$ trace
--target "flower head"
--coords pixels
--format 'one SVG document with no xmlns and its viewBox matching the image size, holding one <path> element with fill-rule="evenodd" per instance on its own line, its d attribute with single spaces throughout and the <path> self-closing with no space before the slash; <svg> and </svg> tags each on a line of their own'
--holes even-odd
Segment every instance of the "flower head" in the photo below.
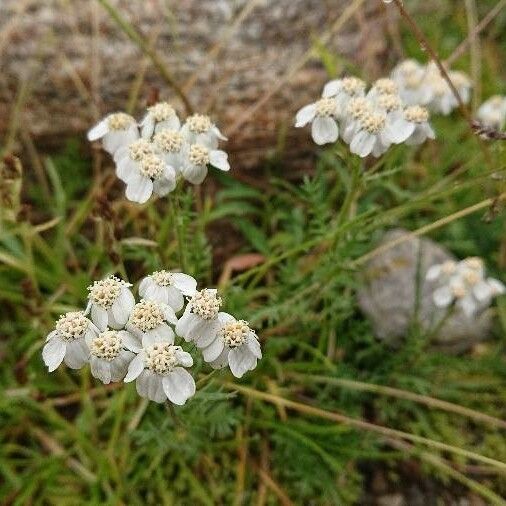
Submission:
<svg viewBox="0 0 506 506">
<path fill-rule="evenodd" d="M 42 352 L 42 356 L 45 364 L 51 373 L 64 361 L 68 367 L 75 369 L 79 369 L 87 362 L 89 355 L 89 350 L 85 339 L 97 334 L 98 330 L 94 324 L 86 317 L 82 311 L 73 311 L 60 316 L 55 326 L 55 330 L 48 335 Z"/>
<path fill-rule="evenodd" d="M 303 107 L 297 112 L 295 126 L 299 128 L 311 123 L 311 131 L 314 142 L 320 145 L 334 142 L 338 139 L 339 131 L 337 122 L 338 112 L 338 106 L 335 98 L 325 97 L 316 102 Z"/>
<path fill-rule="evenodd" d="M 226 141 L 227 139 L 213 123 L 208 116 L 200 114 L 194 114 L 187 118 L 185 123 L 181 129 L 181 133 L 187 142 L 191 144 L 200 144 L 209 148 L 210 149 L 216 149 L 220 140 Z"/>
<path fill-rule="evenodd" d="M 194 143 L 187 145 L 184 151 L 181 169 L 182 176 L 187 180 L 193 184 L 201 184 L 207 175 L 208 169 L 208 165 L 211 165 L 218 169 L 225 171 L 230 170 L 230 166 L 227 153 L 221 150 L 211 149 L 207 145 Z"/>
<path fill-rule="evenodd" d="M 506 123 L 506 96 L 494 95 L 484 102 L 479 108 L 477 112 L 477 118 L 484 126 L 498 130 L 502 130 Z"/>
<path fill-rule="evenodd" d="M 137 125 L 134 118 L 126 113 L 119 112 L 108 115 L 88 131 L 87 138 L 91 141 L 102 139 L 103 148 L 113 156 L 118 149 L 130 143 L 139 137 L 139 133 Z"/>
<path fill-rule="evenodd" d="M 168 102 L 159 102 L 147 108 L 147 113 L 141 123 L 142 131 L 142 137 L 149 139 L 155 133 L 163 131 L 167 129 L 170 130 L 179 130 L 180 126 L 180 121 L 173 107 Z"/>
</svg>

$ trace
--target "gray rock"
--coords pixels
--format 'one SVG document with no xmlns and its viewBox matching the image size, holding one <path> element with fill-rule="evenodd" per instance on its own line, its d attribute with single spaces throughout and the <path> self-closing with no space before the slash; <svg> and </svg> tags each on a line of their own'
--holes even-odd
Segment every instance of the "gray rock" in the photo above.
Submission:
<svg viewBox="0 0 506 506">
<path fill-rule="evenodd" d="M 492 313 L 489 309 L 471 319 L 460 311 L 455 311 L 440 324 L 447 312 L 435 307 L 432 300 L 432 292 L 436 287 L 434 282 L 425 281 L 425 274 L 430 266 L 449 260 L 455 260 L 453 255 L 433 241 L 426 238 L 410 237 L 407 231 L 400 229 L 394 229 L 385 234 L 381 244 L 396 243 L 391 247 L 386 249 L 370 260 L 363 269 L 364 285 L 358 293 L 359 306 L 371 321 L 376 336 L 392 345 L 398 345 L 407 334 L 415 318 L 427 337 L 436 346 L 446 351 L 457 353 L 467 350 L 474 344 L 488 338 L 492 325 Z"/>
</svg>

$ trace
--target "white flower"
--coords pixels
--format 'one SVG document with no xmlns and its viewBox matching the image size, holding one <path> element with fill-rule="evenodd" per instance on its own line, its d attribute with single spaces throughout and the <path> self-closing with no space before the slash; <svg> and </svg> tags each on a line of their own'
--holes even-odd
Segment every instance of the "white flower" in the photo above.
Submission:
<svg viewBox="0 0 506 506">
<path fill-rule="evenodd" d="M 166 322 L 176 324 L 177 320 L 173 309 L 166 304 L 154 301 L 141 300 L 140 302 L 134 305 L 125 328 L 135 336 L 142 340 L 142 345 L 147 346 L 159 341 L 165 341 L 173 343 L 174 339 L 174 333 L 172 329 Z"/>
<path fill-rule="evenodd" d="M 248 323 L 242 320 L 237 321 L 233 316 L 227 313 L 221 312 L 217 315 L 220 326 L 215 338 L 210 344 L 202 349 L 203 356 L 205 361 L 210 363 L 212 367 L 218 368 L 222 367 L 228 363 L 232 373 L 236 378 L 241 378 L 246 372 L 255 368 L 258 360 L 262 358 L 262 354 L 259 342 L 255 333 L 248 325 Z"/>
<path fill-rule="evenodd" d="M 387 130 L 386 114 L 382 112 L 377 112 L 365 112 L 359 119 L 357 125 L 356 132 L 350 143 L 350 151 L 355 154 L 363 158 L 370 154 L 377 157 L 384 153 L 387 150 L 391 143 Z"/>
<path fill-rule="evenodd" d="M 426 74 L 423 81 L 430 91 L 430 99 L 427 104 L 428 107 L 431 111 L 447 115 L 459 105 L 458 101 L 448 83 L 441 74 L 439 68 L 432 62 L 427 65 Z M 463 103 L 467 103 L 470 99 L 471 83 L 469 79 L 464 73 L 456 71 L 448 71 L 448 76 L 456 89 Z"/>
<path fill-rule="evenodd" d="M 484 126 L 498 130 L 502 130 L 506 123 L 506 96 L 496 95 L 486 100 L 479 108 L 477 112 L 477 118 Z"/>
<path fill-rule="evenodd" d="M 124 382 L 130 382 L 136 379 L 136 388 L 139 395 L 158 403 L 162 403 L 168 400 L 177 405 L 184 405 L 188 399 L 194 395 L 196 390 L 194 379 L 183 367 L 190 367 L 194 364 L 191 355 L 178 346 L 173 346 L 173 340 L 156 340 L 150 344 L 143 344 L 143 348 L 135 358 L 131 361 Z"/>
<path fill-rule="evenodd" d="M 114 159 L 116 163 L 116 176 L 124 182 L 126 182 L 132 171 L 140 170 L 140 161 L 146 156 L 155 154 L 155 146 L 150 142 L 145 139 L 140 138 L 118 149 L 114 155 Z"/>
<path fill-rule="evenodd" d="M 68 367 L 75 369 L 81 368 L 88 360 L 90 352 L 85 340 L 98 334 L 99 330 L 89 319 L 85 317 L 82 311 L 75 312 L 69 312 L 61 316 L 56 323 L 55 328 L 46 338 L 46 343 L 43 349 L 42 354 L 43 359 L 50 372 L 54 371 L 64 360 Z"/>
<path fill-rule="evenodd" d="M 139 295 L 144 299 L 163 303 L 172 307 L 175 312 L 180 311 L 184 305 L 184 296 L 191 296 L 195 294 L 197 283 L 195 279 L 185 273 L 171 272 L 162 270 L 154 272 L 142 280 L 139 287 Z"/>
<path fill-rule="evenodd" d="M 131 284 L 125 282 L 114 276 L 111 276 L 102 280 L 94 282 L 88 289 L 89 293 L 86 314 L 91 313 L 91 318 L 94 324 L 101 330 L 105 330 L 108 326 L 115 329 L 121 329 L 126 323 L 129 317 L 131 311 L 135 303 L 134 297 L 129 288 Z"/>
<path fill-rule="evenodd" d="M 416 106 L 409 106 L 398 116 L 393 117 L 389 123 L 388 128 L 388 133 L 389 137 L 393 143 L 398 144 L 404 142 L 409 145 L 418 145 L 423 143 L 427 138 L 434 139 L 435 134 L 428 121 L 429 117 L 428 111 L 423 107 L 415 105 Z"/>
<path fill-rule="evenodd" d="M 165 162 L 168 165 L 174 169 L 176 173 L 180 173 L 182 169 L 185 143 L 183 135 L 179 132 L 171 130 L 162 130 L 154 135 L 153 143 L 157 153 Z"/>
<path fill-rule="evenodd" d="M 375 81 L 367 94 L 367 98 L 372 99 L 382 96 L 397 95 L 399 90 L 397 84 L 392 79 L 388 78 L 382 78 Z"/>
<path fill-rule="evenodd" d="M 221 150 L 211 149 L 204 145 L 200 144 L 191 144 L 186 147 L 184 153 L 182 167 L 181 165 L 182 176 L 188 181 L 193 184 L 201 184 L 207 175 L 209 164 L 223 171 L 230 171 L 230 166 L 227 153 Z"/>
<path fill-rule="evenodd" d="M 208 116 L 199 114 L 194 114 L 187 118 L 185 123 L 181 129 L 181 133 L 187 142 L 191 144 L 199 144 L 207 147 L 210 149 L 216 149 L 220 140 L 226 141 L 227 139 L 213 123 Z"/>
<path fill-rule="evenodd" d="M 304 106 L 297 112 L 296 116 L 295 127 L 299 128 L 311 123 L 312 125 L 312 137 L 315 143 L 319 145 L 335 142 L 338 138 L 339 134 L 339 130 L 337 122 L 338 110 L 337 102 L 335 98 L 322 98 L 317 102 Z"/>
<path fill-rule="evenodd" d="M 134 118 L 126 113 L 119 112 L 108 115 L 87 132 L 88 141 L 94 141 L 102 138 L 103 148 L 112 155 L 121 147 L 126 145 L 137 139 L 139 136 L 138 128 Z"/>
<path fill-rule="evenodd" d="M 163 196 L 175 189 L 176 185 L 176 174 L 175 169 L 168 165 L 159 157 L 153 154 L 146 154 L 141 156 L 140 160 L 134 164 L 123 165 L 121 171 L 118 170 L 118 177 L 125 181 L 126 185 L 126 197 L 133 202 L 144 203 L 150 198 L 153 193 Z"/>
<path fill-rule="evenodd" d="M 87 335 L 85 339 L 90 351 L 90 357 L 89 359 L 91 372 L 94 377 L 99 379 L 105 384 L 112 382 L 122 381 L 126 374 L 130 363 L 134 357 L 141 349 L 141 345 L 140 341 L 128 332 L 123 330 L 120 331 L 107 329 L 99 334 Z"/>
<path fill-rule="evenodd" d="M 218 316 L 222 301 L 218 295 L 216 289 L 204 289 L 195 293 L 188 303 L 183 314 L 176 324 L 176 333 L 187 341 L 193 341 L 197 347 L 202 348 L 207 346 L 214 340 L 221 325 Z"/>
<path fill-rule="evenodd" d="M 345 77 L 345 78 L 329 81 L 324 87 L 322 95 L 325 98 L 334 98 L 336 102 L 337 114 L 337 118 L 341 119 L 349 100 L 353 98 L 364 96 L 366 84 L 361 79 L 354 77 Z"/>
<path fill-rule="evenodd" d="M 391 73 L 392 80 L 397 84 L 400 96 L 404 103 L 408 105 L 425 105 L 430 101 L 432 94 L 431 90 L 425 80 L 426 72 L 426 68 L 414 60 L 410 59 L 403 61 L 395 67 Z"/>
<path fill-rule="evenodd" d="M 149 139 L 155 133 L 162 131 L 166 129 L 171 130 L 179 130 L 180 126 L 180 121 L 173 107 L 168 102 L 160 102 L 147 108 L 147 113 L 140 124 L 142 137 Z"/>
<path fill-rule="evenodd" d="M 458 308 L 462 310 L 467 317 L 472 317 L 477 313 L 488 307 L 495 296 L 505 293 L 506 289 L 501 282 L 492 278 L 485 279 L 485 273 L 483 262 L 480 258 L 472 257 L 457 263 L 449 261 L 439 265 L 435 265 L 428 269 L 426 279 L 439 285 L 433 292 L 433 300 L 435 305 L 440 308 L 446 308 L 455 303 Z"/>
<path fill-rule="evenodd" d="M 370 114 L 373 110 L 372 102 L 364 97 L 357 97 L 350 100 L 347 105 L 344 117 L 341 123 L 341 136 L 344 142 L 348 144 L 352 141 L 360 126 L 360 121 L 365 115 Z"/>
</svg>

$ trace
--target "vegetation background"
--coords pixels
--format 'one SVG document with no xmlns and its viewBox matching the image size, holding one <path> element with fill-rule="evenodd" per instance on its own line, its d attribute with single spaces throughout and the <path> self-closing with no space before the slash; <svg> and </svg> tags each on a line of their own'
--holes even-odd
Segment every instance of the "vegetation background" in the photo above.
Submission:
<svg viewBox="0 0 506 506">
<path fill-rule="evenodd" d="M 438 139 L 418 149 L 397 146 L 377 163 L 369 161 L 356 182 L 351 180 L 357 163 L 342 147 L 313 150 L 308 134 L 296 147 L 286 141 L 290 124 L 278 124 L 270 144 L 244 171 L 239 150 L 230 175 L 213 173 L 201 190 L 185 187 L 174 196 L 181 211 L 175 215 L 165 198 L 140 207 L 126 201 L 110 160 L 87 143 L 82 132 L 52 138 L 30 129 L 30 80 L 21 80 L 12 100 L 2 105 L 0 212 L 0 504 L 310 504 L 321 505 L 360 504 L 506 504 L 505 386 L 506 382 L 506 298 L 499 299 L 493 338 L 458 357 L 431 350 L 426 336 L 415 325 L 399 349 L 394 350 L 374 339 L 369 322 L 359 313 L 355 296 L 361 267 L 385 230 L 397 225 L 434 238 L 461 258 L 475 254 L 484 258 L 491 274 L 505 281 L 506 243 L 504 212 L 506 143 L 487 141 L 485 149 L 460 113 L 433 119 Z M 100 385 L 87 370 L 46 372 L 39 352 L 58 314 L 84 305 L 89 282 L 112 272 L 136 280 L 158 268 L 176 269 L 182 265 L 204 285 L 221 287 L 227 310 L 244 316 L 261 335 L 264 357 L 258 368 L 238 382 L 225 372 L 210 376 L 202 366 L 197 396 L 173 416 L 162 407 L 139 398 L 133 385 Z M 404 1 L 405 7 L 444 60 L 465 40 L 471 41 L 456 54 L 454 67 L 471 74 L 476 92 L 471 109 L 493 93 L 506 93 L 506 2 L 491 0 Z M 336 53 L 318 26 L 303 36 L 309 51 L 302 67 L 286 70 L 285 83 L 308 69 L 317 69 L 320 80 L 346 72 L 372 79 L 389 70 L 401 56 L 428 59 L 407 23 L 379 1 L 376 7 L 388 21 L 381 41 L 363 36 L 377 61 L 377 44 L 381 43 L 380 64 L 363 70 L 365 59 Z M 178 100 L 164 61 L 164 49 L 145 43 L 150 36 L 115 4 L 99 0 L 96 7 L 125 34 L 123 44 L 136 46 L 146 56 L 146 66 L 166 80 L 160 95 Z M 20 43 L 13 28 L 18 10 L 0 21 L 0 51 Z M 125 106 L 139 115 L 151 96 L 124 96 Z M 185 233 L 183 258 L 174 233 L 176 219 Z M 356 1 L 347 23 L 359 22 L 362 6 Z M 295 96 L 286 113 L 291 118 L 304 99 Z M 485 28 L 477 34 L 477 27 L 492 9 Z M 18 3 L 19 12 L 30 9 L 29 1 Z M 176 24 L 178 5 L 168 5 Z M 230 24 L 240 31 L 242 19 L 236 17 Z M 47 2 L 48 9 L 59 9 L 59 2 Z M 324 8 L 325 2 L 314 2 L 312 8 Z M 130 1 L 129 12 L 142 4 Z"/>
</svg>

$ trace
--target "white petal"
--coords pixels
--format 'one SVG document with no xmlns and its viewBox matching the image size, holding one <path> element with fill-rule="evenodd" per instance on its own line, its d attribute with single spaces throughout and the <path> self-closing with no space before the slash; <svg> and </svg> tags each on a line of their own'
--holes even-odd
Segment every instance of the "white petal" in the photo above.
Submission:
<svg viewBox="0 0 506 506">
<path fill-rule="evenodd" d="M 91 304 L 91 319 L 96 326 L 101 330 L 99 331 L 105 331 L 107 327 L 108 323 L 108 316 L 107 311 L 96 304 Z"/>
<path fill-rule="evenodd" d="M 254 332 L 251 332 L 247 339 L 246 345 L 247 345 L 250 351 L 257 359 L 261 359 L 262 357 L 262 353 L 261 349 L 260 344 Z"/>
<path fill-rule="evenodd" d="M 141 352 L 131 361 L 129 365 L 127 374 L 125 378 L 124 377 L 124 382 L 130 382 L 137 378 L 143 371 L 145 366 L 144 363 L 144 354 L 145 353 Z"/>
<path fill-rule="evenodd" d="M 195 315 L 191 311 L 188 305 L 183 314 L 179 319 L 176 324 L 175 328 L 177 335 L 185 339 L 185 341 L 190 341 L 192 338 L 192 331 L 194 327 L 199 323 L 200 319 Z"/>
<path fill-rule="evenodd" d="M 163 304 L 167 304 L 167 300 L 166 287 L 159 286 L 154 282 L 150 283 L 145 290 L 143 297 L 147 300 L 158 302 Z"/>
<path fill-rule="evenodd" d="M 129 351 L 122 350 L 118 356 L 110 362 L 111 381 L 116 382 L 123 381 L 123 380 L 127 373 L 129 364 L 135 356 L 135 354 Z"/>
<path fill-rule="evenodd" d="M 376 141 L 376 137 L 364 131 L 359 131 L 353 138 L 350 144 L 350 151 L 353 153 L 358 155 L 363 158 L 370 154 L 374 146 Z"/>
<path fill-rule="evenodd" d="M 256 357 L 252 354 L 247 346 L 241 346 L 235 349 L 231 349 L 228 355 L 228 359 L 231 372 L 235 377 L 240 378 L 244 375 L 244 373 L 255 368 L 257 361 Z"/>
<path fill-rule="evenodd" d="M 153 182 L 153 191 L 156 195 L 160 196 L 164 196 L 168 194 L 174 190 L 176 186 L 175 170 L 171 168 L 172 174 L 168 173 L 163 177 L 158 179 Z"/>
<path fill-rule="evenodd" d="M 124 182 L 127 183 L 139 172 L 138 163 L 132 160 L 128 157 L 127 157 L 120 160 L 117 164 L 116 169 L 116 176 Z"/>
<path fill-rule="evenodd" d="M 167 304 L 162 304 L 162 309 L 165 320 L 174 325 L 177 324 L 178 320 L 173 308 Z"/>
<path fill-rule="evenodd" d="M 108 131 L 108 119 L 106 118 L 99 122 L 87 132 L 87 137 L 89 141 L 94 141 L 104 136 Z"/>
<path fill-rule="evenodd" d="M 194 335 L 193 340 L 198 348 L 203 348 L 209 346 L 213 341 L 215 339 L 218 332 L 222 326 L 221 322 L 217 318 L 213 320 L 201 320 L 198 325 L 193 328 L 193 333 Z"/>
<path fill-rule="evenodd" d="M 155 121 L 153 116 L 149 113 L 147 113 L 141 122 L 141 136 L 146 139 L 149 139 L 152 135 L 155 129 Z"/>
<path fill-rule="evenodd" d="M 64 360 L 67 366 L 73 369 L 79 369 L 84 366 L 87 362 L 89 358 L 89 349 L 84 339 L 79 339 L 67 343 L 65 356 Z"/>
<path fill-rule="evenodd" d="M 53 329 L 46 337 L 45 343 L 46 342 L 47 342 L 51 339 L 58 336 L 58 331 L 54 330 Z"/>
<path fill-rule="evenodd" d="M 230 165 L 228 161 L 228 156 L 226 152 L 219 150 L 212 150 L 209 155 L 210 157 L 210 164 L 215 167 L 223 171 L 230 171 Z"/>
<path fill-rule="evenodd" d="M 42 356 L 45 364 L 48 368 L 49 372 L 53 372 L 61 363 L 65 355 L 66 349 L 65 342 L 57 337 L 54 337 L 47 341 L 42 351 Z"/>
<path fill-rule="evenodd" d="M 302 127 L 306 125 L 311 122 L 314 118 L 316 113 L 316 104 L 310 104 L 301 108 L 296 114 L 295 128 Z"/>
<path fill-rule="evenodd" d="M 338 126 L 336 122 L 333 118 L 329 117 L 322 117 L 318 116 L 313 120 L 312 127 L 312 138 L 316 144 L 321 145 L 328 143 L 333 143 L 338 139 L 338 135 L 339 131 Z"/>
<path fill-rule="evenodd" d="M 453 301 L 453 296 L 452 292 L 448 286 L 444 286 L 437 289 L 433 292 L 433 300 L 436 306 L 442 308 L 448 307 Z"/>
<path fill-rule="evenodd" d="M 169 400 L 176 405 L 184 405 L 189 398 L 195 394 L 196 388 L 194 379 L 187 371 L 177 366 L 173 371 L 163 378 L 162 383 L 164 392 Z"/>
<path fill-rule="evenodd" d="M 202 354 L 205 362 L 212 362 L 218 358 L 221 354 L 224 348 L 224 340 L 220 337 L 216 337 L 208 346 L 202 349 Z"/>
<path fill-rule="evenodd" d="M 154 284 L 153 280 L 152 280 L 151 276 L 147 276 L 141 280 L 138 290 L 139 292 L 139 297 L 144 298 L 147 288 L 153 284 Z"/>
<path fill-rule="evenodd" d="M 492 278 L 488 278 L 487 281 L 490 287 L 492 288 L 494 296 L 501 295 L 505 293 L 506 293 L 506 286 L 500 281 L 496 279 Z"/>
<path fill-rule="evenodd" d="M 121 336 L 123 346 L 129 350 L 133 352 L 138 353 L 141 351 L 142 347 L 141 341 L 135 336 L 129 332 L 124 330 L 117 333 Z"/>
<path fill-rule="evenodd" d="M 197 281 L 192 277 L 186 274 L 182 273 L 173 273 L 172 275 L 173 285 L 180 290 L 183 294 L 187 296 L 191 296 L 195 294 L 197 285 Z"/>
<path fill-rule="evenodd" d="M 130 290 L 126 287 L 122 287 L 120 294 L 116 301 L 112 304 L 111 311 L 113 316 L 116 324 L 117 322 L 122 328 L 126 323 L 135 304 L 135 300 L 133 295 Z"/>
<path fill-rule="evenodd" d="M 395 144 L 399 144 L 405 141 L 411 136 L 415 129 L 415 124 L 407 121 L 403 118 L 399 118 L 395 121 L 387 124 L 386 131 L 388 138 L 391 142 Z"/>
<path fill-rule="evenodd" d="M 214 369 L 220 369 L 224 367 L 228 364 L 228 356 L 230 349 L 227 347 L 225 347 L 219 357 L 215 360 L 209 363 L 210 366 Z"/>
<path fill-rule="evenodd" d="M 472 318 L 476 313 L 478 309 L 478 306 L 472 296 L 466 296 L 459 300 L 458 305 L 463 311 L 465 315 L 469 318 Z"/>
<path fill-rule="evenodd" d="M 136 388 L 137 392 L 140 396 L 144 398 L 148 398 L 148 389 L 150 377 L 154 374 L 148 370 L 143 370 L 137 378 L 136 381 Z"/>
<path fill-rule="evenodd" d="M 152 374 L 148 376 L 148 398 L 153 401 L 158 403 L 162 403 L 166 401 L 166 396 L 163 387 L 162 381 L 162 377 L 156 374 Z"/>
<path fill-rule="evenodd" d="M 189 353 L 182 350 L 176 350 L 176 356 L 178 359 L 179 363 L 185 367 L 191 367 L 193 364 L 193 359 L 191 355 Z"/>
<path fill-rule="evenodd" d="M 111 370 L 110 363 L 97 357 L 92 356 L 90 359 L 90 368 L 92 375 L 96 378 L 101 380 L 105 384 L 109 384 L 111 381 Z"/>
<path fill-rule="evenodd" d="M 222 324 L 222 325 L 230 323 L 234 323 L 237 321 L 236 320 L 231 314 L 224 312 L 219 312 L 217 317 L 218 319 Z"/>
<path fill-rule="evenodd" d="M 184 304 L 184 297 L 180 290 L 173 286 L 170 286 L 165 289 L 166 298 L 166 302 L 175 312 L 179 312 L 183 308 Z"/>
<path fill-rule="evenodd" d="M 211 130 L 216 137 L 221 140 L 226 141 L 228 140 L 228 138 L 222 134 L 220 130 L 214 125 L 211 128 Z"/>
<path fill-rule="evenodd" d="M 441 274 L 442 268 L 441 264 L 435 264 L 437 265 L 432 265 L 427 271 L 425 278 L 428 281 L 434 281 L 439 278 Z"/>
<path fill-rule="evenodd" d="M 144 348 L 151 346 L 158 342 L 162 342 L 172 344 L 174 343 L 174 332 L 166 323 L 162 323 L 162 324 L 155 328 L 144 333 L 142 340 L 142 344 Z"/>
<path fill-rule="evenodd" d="M 203 165 L 194 165 L 188 162 L 183 166 L 182 170 L 182 174 L 185 179 L 191 183 L 196 185 L 201 184 L 204 180 L 206 176 L 208 171 L 207 166 Z"/>
<path fill-rule="evenodd" d="M 137 173 L 129 179 L 126 189 L 126 197 L 130 200 L 141 204 L 145 203 L 149 199 L 152 194 L 153 190 L 153 183 L 150 178 L 145 177 L 138 173 Z"/>
<path fill-rule="evenodd" d="M 335 80 L 332 80 L 326 83 L 323 89 L 322 97 L 327 98 L 331 97 L 336 95 L 341 88 L 341 83 L 343 82 L 339 79 Z"/>
<path fill-rule="evenodd" d="M 493 296 L 494 290 L 487 281 L 483 280 L 476 284 L 473 288 L 473 294 L 479 302 L 489 302 Z"/>
</svg>

